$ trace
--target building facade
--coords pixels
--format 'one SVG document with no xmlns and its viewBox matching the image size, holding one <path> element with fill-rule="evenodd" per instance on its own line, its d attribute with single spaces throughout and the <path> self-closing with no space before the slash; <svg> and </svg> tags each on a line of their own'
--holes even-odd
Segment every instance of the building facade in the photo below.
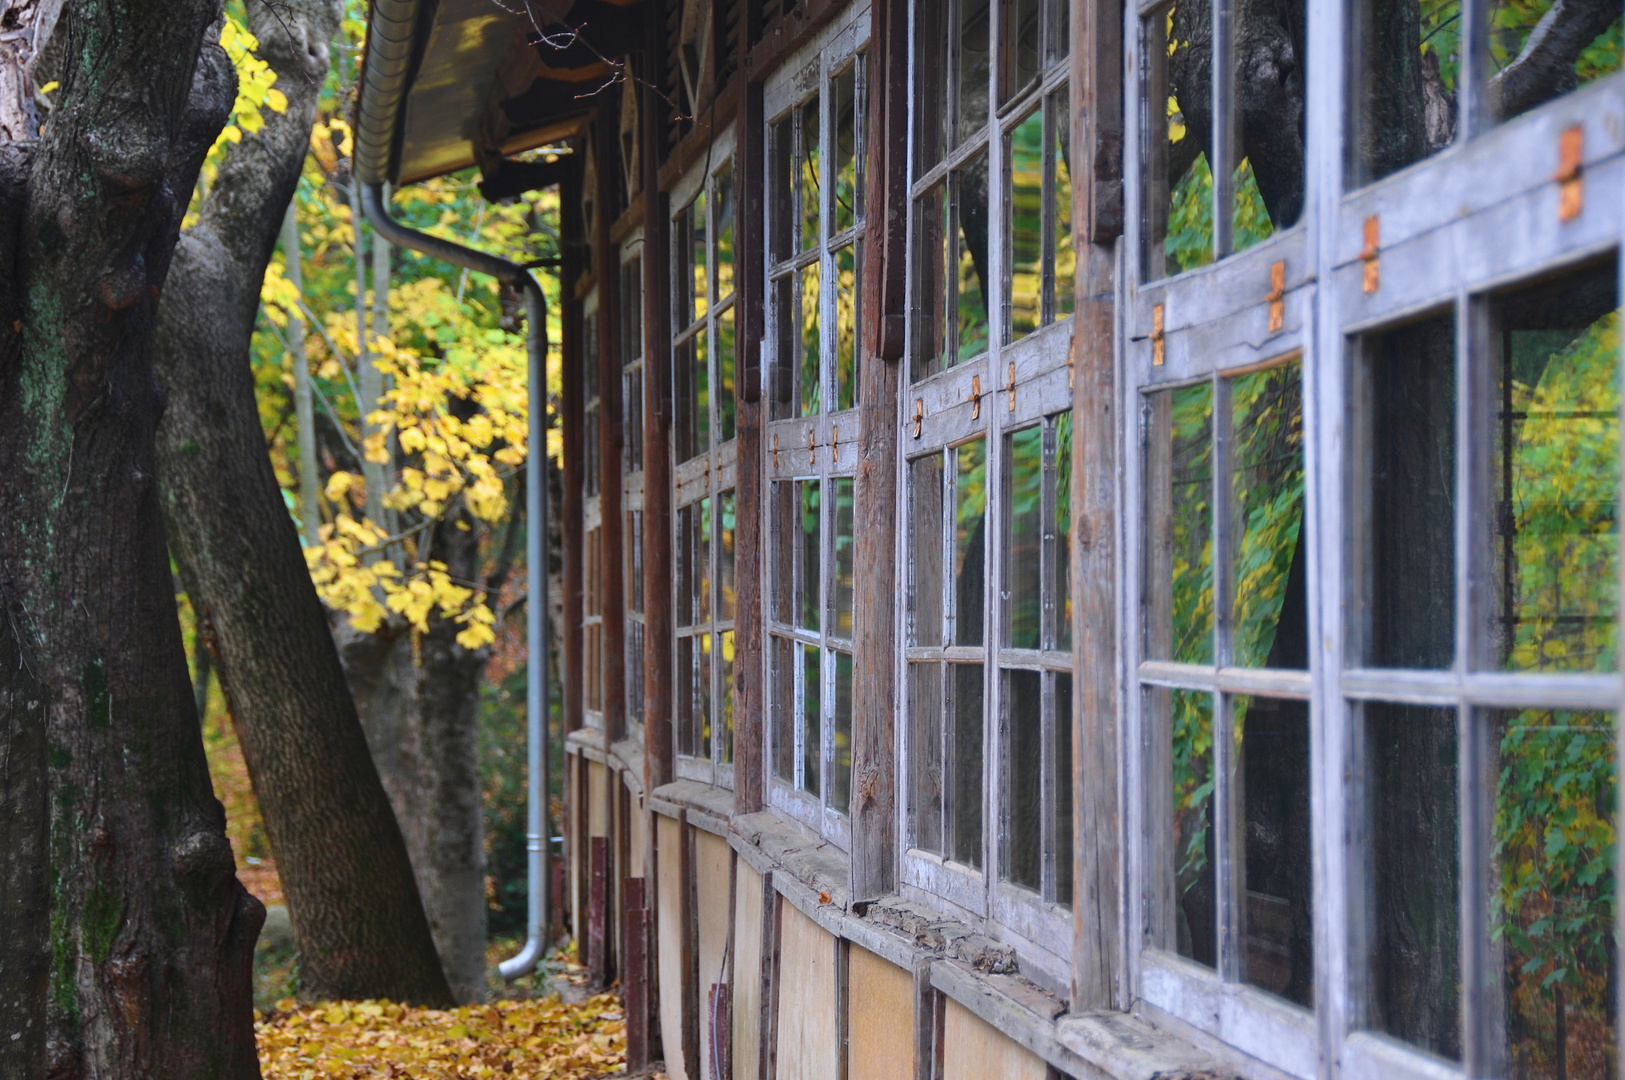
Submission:
<svg viewBox="0 0 1625 1080">
<path fill-rule="evenodd" d="M 1619 250 L 1625 223 L 1625 92 L 1617 0 L 798 0 L 531 0 L 527 15 L 445 0 L 425 13 L 394 166 L 401 183 L 477 163 L 492 199 L 557 182 L 563 191 L 566 817 L 564 905 L 585 963 L 626 990 L 631 1058 L 687 1080 L 1164 1076 L 1409 1078 L 1617 1076 L 1615 907 L 1619 438 Z M 568 141 L 575 152 L 545 165 L 528 152 Z"/>
</svg>

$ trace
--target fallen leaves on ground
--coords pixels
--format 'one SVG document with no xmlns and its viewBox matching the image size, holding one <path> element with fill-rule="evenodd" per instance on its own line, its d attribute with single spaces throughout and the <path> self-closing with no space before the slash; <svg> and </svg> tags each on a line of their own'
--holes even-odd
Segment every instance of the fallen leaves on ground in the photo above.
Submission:
<svg viewBox="0 0 1625 1080">
<path fill-rule="evenodd" d="M 624 1068 L 625 1024 L 620 997 L 606 992 L 568 1006 L 556 996 L 534 1000 L 502 1000 L 450 1010 L 411 1008 L 385 1001 L 327 1002 L 300 1008 L 292 998 L 255 1023 L 263 1080 L 454 1080 L 493 1078 L 583 1080 L 619 1073 Z"/>
</svg>

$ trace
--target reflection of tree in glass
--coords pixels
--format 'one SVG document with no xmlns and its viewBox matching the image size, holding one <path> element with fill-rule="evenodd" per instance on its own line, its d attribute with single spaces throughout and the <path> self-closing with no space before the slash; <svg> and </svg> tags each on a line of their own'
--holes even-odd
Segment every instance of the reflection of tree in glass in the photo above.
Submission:
<svg viewBox="0 0 1625 1080">
<path fill-rule="evenodd" d="M 1232 384 L 1234 446 L 1234 497 L 1240 532 L 1234 572 L 1235 616 L 1233 628 L 1233 661 L 1237 666 L 1258 667 L 1270 660 L 1288 591 L 1288 578 L 1302 526 L 1304 498 L 1303 441 L 1299 371 L 1296 363 L 1238 377 Z"/>
</svg>

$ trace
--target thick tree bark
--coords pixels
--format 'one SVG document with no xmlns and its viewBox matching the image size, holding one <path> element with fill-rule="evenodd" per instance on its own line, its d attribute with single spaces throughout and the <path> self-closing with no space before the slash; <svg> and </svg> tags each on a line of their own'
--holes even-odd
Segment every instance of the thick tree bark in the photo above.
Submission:
<svg viewBox="0 0 1625 1080">
<path fill-rule="evenodd" d="M 248 351 L 263 276 L 304 158 L 319 85 L 328 67 L 327 44 L 337 27 L 341 7 L 329 0 L 293 0 L 275 6 L 251 5 L 250 25 L 290 104 L 229 152 L 196 224 L 181 237 L 166 298 L 158 313 L 157 369 L 172 395 L 158 439 L 161 490 L 173 551 L 189 595 L 212 629 L 214 656 L 290 904 L 304 993 L 318 997 L 378 997 L 437 1004 L 451 1000 L 416 889 L 402 836 L 370 756 L 329 630 L 271 468 L 257 414 Z"/>
<path fill-rule="evenodd" d="M 50 786 L 49 857 L 21 867 L 10 850 L 2 864 L 21 892 L 20 941 L 5 947 L 7 960 L 21 952 L 25 985 L 37 992 L 38 890 L 50 882 L 49 971 L 42 1040 L 25 1026 L 19 1062 L 6 1052 L 7 1075 L 69 1077 L 256 1078 L 249 963 L 264 909 L 236 882 L 221 806 L 213 797 L 185 661 L 156 492 L 154 438 L 164 401 L 150 366 L 154 317 L 189 191 L 234 98 L 234 74 L 211 29 L 219 18 L 218 0 L 86 0 L 64 9 L 53 33 L 62 58 L 54 104 L 25 171 L 0 178 L 21 209 L 19 230 L 6 237 L 0 271 L 0 336 L 0 604 L 9 641 L 0 690 L 13 747 L 45 738 L 49 769 L 40 777 L 37 748 L 22 750 L 5 783 L 6 797 Z M 30 794 L 21 819 L 4 826 L 37 832 L 26 811 L 38 805 Z M 14 68 L 5 69 L 0 96 L 16 93 Z"/>
</svg>

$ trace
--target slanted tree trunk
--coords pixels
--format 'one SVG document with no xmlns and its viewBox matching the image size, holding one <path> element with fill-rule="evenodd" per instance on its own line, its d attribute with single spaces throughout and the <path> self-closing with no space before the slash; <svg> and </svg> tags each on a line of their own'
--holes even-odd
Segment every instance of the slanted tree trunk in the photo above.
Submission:
<svg viewBox="0 0 1625 1080">
<path fill-rule="evenodd" d="M 0 958 L 21 965 L 2 1006 L 14 1018 L 19 990 L 34 1012 L 4 1060 L 7 1077 L 168 1078 L 257 1078 L 249 964 L 264 910 L 235 879 L 222 808 L 213 796 L 186 666 L 155 484 L 154 436 L 165 401 L 152 373 L 152 328 L 180 222 L 204 155 L 228 117 L 236 83 L 230 62 L 215 42 L 219 0 L 75 0 L 62 9 L 51 39 L 61 58 L 53 109 L 33 144 L 8 149 L 0 189 L 7 234 L 0 248 L 0 592 L 0 719 L 18 758 L 2 789 L 20 815 L 0 828 L 37 844 L 38 786 L 50 788 L 48 857 L 24 866 L 15 850 L 0 857 L 8 899 Z M 49 978 L 40 1001 L 38 896 L 49 883 Z M 30 72 L 0 63 L 0 100 L 27 100 L 15 84 Z M 40 8 L 11 8 L 7 21 L 31 29 Z M 41 778 L 37 743 L 44 735 L 48 765 Z"/>
<path fill-rule="evenodd" d="M 181 237 L 166 298 L 158 313 L 157 368 L 171 389 L 170 406 L 158 438 L 161 490 L 174 554 L 188 594 L 211 630 L 214 656 L 290 906 L 304 992 L 315 997 L 381 997 L 441 1005 L 450 1000 L 400 832 L 366 745 L 332 639 L 269 461 L 255 403 L 249 349 L 262 279 L 306 153 L 316 100 L 342 8 L 331 0 L 292 0 L 274 5 L 250 5 L 250 25 L 289 102 L 285 114 L 266 113 L 266 127 L 229 151 L 195 225 Z"/>
</svg>

